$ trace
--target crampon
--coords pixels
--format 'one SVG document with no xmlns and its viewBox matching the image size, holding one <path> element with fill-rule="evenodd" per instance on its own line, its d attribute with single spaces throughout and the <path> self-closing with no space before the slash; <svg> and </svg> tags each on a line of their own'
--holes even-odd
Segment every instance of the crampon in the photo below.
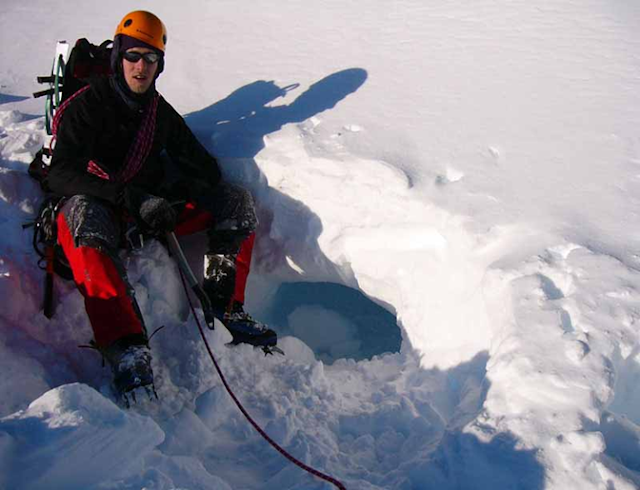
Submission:
<svg viewBox="0 0 640 490">
<path fill-rule="evenodd" d="M 277 333 L 263 324 L 257 321 L 244 311 L 243 305 L 239 302 L 235 302 L 230 312 L 227 312 L 223 315 L 222 322 L 232 335 L 232 341 L 228 344 L 232 346 L 244 343 L 248 344 L 261 348 L 266 355 L 272 355 L 276 352 L 284 356 L 284 352 L 277 346 Z"/>
<path fill-rule="evenodd" d="M 113 375 L 113 388 L 117 398 L 126 408 L 130 408 L 132 402 L 137 403 L 136 390 L 143 388 L 150 400 L 159 399 L 154 385 L 153 372 L 151 366 L 151 354 L 147 345 L 130 345 L 124 348 L 116 345 L 106 350 L 104 354 L 112 369 Z"/>
</svg>

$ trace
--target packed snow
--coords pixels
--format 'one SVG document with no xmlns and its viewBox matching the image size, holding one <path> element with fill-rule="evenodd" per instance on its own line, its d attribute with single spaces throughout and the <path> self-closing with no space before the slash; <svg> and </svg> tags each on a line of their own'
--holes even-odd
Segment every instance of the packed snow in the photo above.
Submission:
<svg viewBox="0 0 640 490">
<path fill-rule="evenodd" d="M 42 314 L 43 280 L 25 223 L 32 218 L 43 195 L 25 170 L 45 139 L 43 99 L 32 100 L 36 76 L 48 74 L 57 40 L 107 40 L 124 14 L 141 7 L 162 17 L 169 31 L 166 67 L 157 88 L 184 117 L 203 144 L 220 159 L 227 178 L 246 185 L 256 197 L 261 220 L 249 286 L 248 310 L 278 330 L 286 356 L 264 356 L 249 346 L 227 347 L 231 335 L 221 326 L 206 334 L 234 393 L 269 435 L 297 458 L 357 490 L 488 489 L 640 489 L 640 396 L 634 388 L 640 378 L 640 206 L 640 4 L 632 0 L 561 0 L 554 2 L 484 0 L 367 2 L 228 1 L 206 2 L 92 2 L 71 0 L 53 7 L 43 0 L 5 0 L 0 19 L 0 297 L 0 489 L 323 489 L 332 487 L 289 463 L 255 432 L 228 396 L 202 344 L 173 260 L 157 241 L 126 255 L 128 272 L 150 330 L 160 329 L 151 340 L 159 402 L 141 398 L 128 410 L 115 404 L 98 353 L 84 348 L 92 338 L 81 296 L 69 282 L 56 280 L 56 315 L 49 321 Z M 196 268 L 203 241 L 193 237 L 182 242 Z"/>
</svg>

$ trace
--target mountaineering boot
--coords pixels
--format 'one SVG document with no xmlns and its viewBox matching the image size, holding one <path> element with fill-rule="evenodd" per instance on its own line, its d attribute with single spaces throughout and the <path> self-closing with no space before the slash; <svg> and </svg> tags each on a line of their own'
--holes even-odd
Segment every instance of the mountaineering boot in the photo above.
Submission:
<svg viewBox="0 0 640 490">
<path fill-rule="evenodd" d="M 276 346 L 277 342 L 277 333 L 265 325 L 253 319 L 249 314 L 245 312 L 241 302 L 235 301 L 230 310 L 224 314 L 222 321 L 233 337 L 231 344 L 236 345 L 240 343 L 247 343 L 258 347 L 269 348 Z"/>
<path fill-rule="evenodd" d="M 244 311 L 243 303 L 239 301 L 232 301 L 235 285 L 236 275 L 235 254 L 206 254 L 205 259 L 205 267 L 203 288 L 211 303 L 215 317 L 222 322 L 229 331 L 233 338 L 231 345 L 246 343 L 257 347 L 261 347 L 266 354 L 276 352 L 283 353 L 277 346 L 277 336 L 276 332 L 254 319 Z"/>
<path fill-rule="evenodd" d="M 123 395 L 139 387 L 153 387 L 153 372 L 151 366 L 151 354 L 148 345 L 123 345 L 120 343 L 116 342 L 104 350 L 104 355 L 111 367 L 113 374 L 113 383 L 118 394 Z"/>
</svg>

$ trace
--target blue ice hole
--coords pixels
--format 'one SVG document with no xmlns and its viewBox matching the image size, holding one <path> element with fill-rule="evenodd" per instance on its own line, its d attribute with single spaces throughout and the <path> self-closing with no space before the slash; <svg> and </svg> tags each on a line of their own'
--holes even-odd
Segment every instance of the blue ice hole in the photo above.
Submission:
<svg viewBox="0 0 640 490">
<path fill-rule="evenodd" d="M 280 336 L 292 335 L 299 338 L 313 350 L 317 358 L 328 364 L 343 358 L 359 361 L 383 354 L 399 352 L 402 340 L 402 334 L 396 318 L 392 313 L 357 290 L 340 284 L 325 282 L 297 282 L 280 284 L 267 315 L 268 322 L 276 327 Z"/>
</svg>

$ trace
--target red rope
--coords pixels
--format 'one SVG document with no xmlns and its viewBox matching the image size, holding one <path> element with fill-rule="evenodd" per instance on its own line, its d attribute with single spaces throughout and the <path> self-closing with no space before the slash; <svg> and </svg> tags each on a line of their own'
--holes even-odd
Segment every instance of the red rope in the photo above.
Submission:
<svg viewBox="0 0 640 490">
<path fill-rule="evenodd" d="M 90 85 L 87 85 L 79 89 L 63 102 L 57 109 L 53 119 L 52 128 L 52 134 L 54 138 L 56 138 L 62 115 L 73 100 L 77 98 L 83 93 L 90 89 Z"/>
<path fill-rule="evenodd" d="M 52 155 L 54 144 L 57 138 L 57 134 L 62 116 L 66 109 L 72 101 L 79 97 L 83 93 L 90 89 L 90 85 L 86 85 L 78 90 L 63 102 L 60 105 L 55 111 L 55 114 L 52 123 L 51 130 L 52 138 L 49 144 L 49 150 Z"/>
<path fill-rule="evenodd" d="M 346 488 L 340 481 L 313 468 L 305 464 L 290 454 L 270 437 L 252 418 L 242 405 L 229 386 L 221 370 L 211 349 L 197 315 L 188 292 L 184 277 L 180 269 L 181 280 L 186 293 L 188 302 L 196 322 L 196 324 L 209 355 L 227 391 L 237 406 L 256 431 L 273 447 L 282 455 L 291 462 L 314 476 L 330 483 L 340 490 L 346 490 Z"/>
<path fill-rule="evenodd" d="M 153 144 L 155 134 L 156 122 L 156 117 L 160 96 L 156 94 L 151 101 L 146 109 L 146 113 L 136 136 L 136 138 L 129 150 L 125 160 L 125 164 L 119 172 L 116 180 L 127 183 L 135 177 L 148 157 Z"/>
<path fill-rule="evenodd" d="M 128 151 L 123 166 L 115 176 L 113 180 L 126 183 L 132 180 L 137 174 L 148 157 L 153 144 L 156 125 L 156 118 L 160 97 L 159 93 L 155 95 L 148 106 L 140 127 L 132 144 Z M 90 89 L 92 85 L 85 85 L 64 101 L 58 108 L 55 113 L 52 124 L 52 138 L 49 144 L 49 148 L 52 153 L 56 139 L 62 116 L 72 101 L 76 99 L 82 94 Z M 97 176 L 106 180 L 111 180 L 111 176 L 102 169 L 98 163 L 91 160 L 87 166 L 87 172 Z"/>
</svg>

